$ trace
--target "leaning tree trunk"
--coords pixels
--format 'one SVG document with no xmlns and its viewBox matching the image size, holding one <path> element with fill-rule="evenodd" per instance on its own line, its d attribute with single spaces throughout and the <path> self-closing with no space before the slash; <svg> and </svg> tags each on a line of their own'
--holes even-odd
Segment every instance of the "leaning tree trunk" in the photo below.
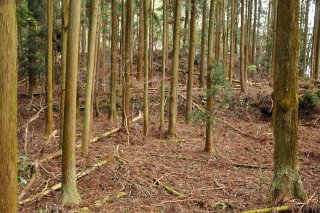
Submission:
<svg viewBox="0 0 320 213">
<path fill-rule="evenodd" d="M 46 65 L 47 73 L 46 78 L 47 76 L 46 89 L 46 128 L 45 133 L 46 137 L 49 137 L 53 129 L 53 84 L 52 86 L 53 80 L 53 41 L 52 43 L 53 37 L 53 22 L 54 2 L 53 0 L 49 0 L 48 2 L 47 13 L 47 52 Z"/>
<path fill-rule="evenodd" d="M 214 28 L 214 12 L 215 0 L 211 0 L 210 9 L 209 23 L 208 40 L 208 52 L 207 59 L 208 63 L 207 70 L 207 90 L 211 90 L 212 84 L 212 78 L 214 62 L 213 42 Z M 206 110 L 209 116 L 206 117 L 206 139 L 204 151 L 210 153 L 212 153 L 213 149 L 212 144 L 213 137 L 212 139 L 212 122 L 211 118 L 212 108 L 212 97 L 210 93 L 207 93 Z"/>
<path fill-rule="evenodd" d="M 206 35 L 207 28 L 206 30 L 207 23 L 206 25 L 207 19 L 207 0 L 204 0 L 203 4 L 202 21 L 202 25 L 201 42 L 201 54 L 200 59 L 200 73 L 199 80 L 200 86 L 201 88 L 204 86 L 204 82 L 205 64 L 206 44 L 206 38 L 207 33 Z"/>
<path fill-rule="evenodd" d="M 0 92 L 0 167 L 0 212 L 13 213 L 17 212 L 17 157 L 18 153 L 17 146 L 17 36 L 16 13 L 16 0 L 2 0 L 0 4 L 0 12 L 1 16 L 0 21 L 0 35 L 1 39 L 0 46 L 0 83 L 1 87 Z"/>
<path fill-rule="evenodd" d="M 275 51 L 274 94 L 274 106 L 273 115 L 275 144 L 274 147 L 274 175 L 270 191 L 270 195 L 273 201 L 277 202 L 281 202 L 296 198 L 304 200 L 306 198 L 299 175 L 298 162 L 298 74 L 297 65 L 299 54 L 299 0 L 284 0 L 278 1 L 277 12 L 277 36 L 275 46 Z"/>
<path fill-rule="evenodd" d="M 96 44 L 98 25 L 99 2 L 99 0 L 94 0 L 92 1 L 91 12 L 91 19 L 89 39 L 88 46 L 89 44 L 88 50 L 87 71 L 86 80 L 85 103 L 84 122 L 83 126 L 82 147 L 84 154 L 88 155 L 89 148 L 90 134 L 91 108 L 92 102 L 92 98 L 94 79 L 94 67 L 95 69 L 94 63 L 96 51 Z"/>
<path fill-rule="evenodd" d="M 70 0 L 70 9 L 68 35 L 67 60 L 66 84 L 65 103 L 65 110 L 64 129 L 62 149 L 62 195 L 61 199 L 63 204 L 77 204 L 81 202 L 81 199 L 77 189 L 76 182 L 75 153 L 76 131 L 76 107 L 77 85 L 77 78 L 78 72 L 77 72 L 79 60 L 78 55 L 79 50 L 80 30 L 80 14 L 81 0 Z"/>
<path fill-rule="evenodd" d="M 180 41 L 180 27 L 181 5 L 181 0 L 175 0 L 175 12 L 174 27 L 174 31 L 173 36 L 174 34 L 173 43 L 173 56 L 172 69 L 171 88 L 170 93 L 169 114 L 169 130 L 168 128 L 169 137 L 174 138 L 176 137 L 176 126 L 178 110 L 177 108 L 178 104 L 178 88 L 179 84 L 178 80 L 179 68 L 179 63 Z"/>
<path fill-rule="evenodd" d="M 191 0 L 191 14 L 190 27 L 189 46 L 189 51 L 188 70 L 187 90 L 186 110 L 186 112 L 185 119 L 187 123 L 190 121 L 190 117 L 192 112 L 193 89 L 194 75 L 194 69 L 195 49 L 195 41 L 196 21 L 196 0 Z"/>
</svg>

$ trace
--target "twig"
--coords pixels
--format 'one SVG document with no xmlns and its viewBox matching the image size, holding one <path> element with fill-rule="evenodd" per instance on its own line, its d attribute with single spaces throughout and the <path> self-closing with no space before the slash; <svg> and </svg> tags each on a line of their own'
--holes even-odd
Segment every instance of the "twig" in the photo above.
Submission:
<svg viewBox="0 0 320 213">
<path fill-rule="evenodd" d="M 183 196 L 184 194 L 179 192 L 175 190 L 171 187 L 167 185 L 162 183 L 158 180 L 155 180 L 155 184 L 158 185 L 159 185 L 163 188 L 168 192 L 171 194 L 180 197 L 178 196 Z"/>
</svg>

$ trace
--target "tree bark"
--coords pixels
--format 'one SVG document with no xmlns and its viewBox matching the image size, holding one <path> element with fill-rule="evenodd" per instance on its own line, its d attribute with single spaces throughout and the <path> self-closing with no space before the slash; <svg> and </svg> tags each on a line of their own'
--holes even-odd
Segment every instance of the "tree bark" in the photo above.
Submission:
<svg viewBox="0 0 320 213">
<path fill-rule="evenodd" d="M 212 78 L 214 63 L 213 41 L 214 27 L 214 14 L 215 0 L 211 0 L 210 9 L 209 23 L 208 40 L 208 52 L 207 59 L 208 63 L 207 70 L 207 90 L 211 90 L 212 82 Z M 213 147 L 212 142 L 213 144 L 212 131 L 212 122 L 211 118 L 212 112 L 212 98 L 211 94 L 207 93 L 206 110 L 207 115 L 206 118 L 206 139 L 204 151 L 210 153 L 214 152 L 213 151 Z"/>
<path fill-rule="evenodd" d="M 206 40 L 207 34 L 206 35 L 207 28 L 207 23 L 206 25 L 207 19 L 207 0 L 204 0 L 203 4 L 202 25 L 201 42 L 201 47 L 200 72 L 199 81 L 201 89 L 203 86 L 204 88 L 204 82 L 205 64 L 206 44 Z"/>
<path fill-rule="evenodd" d="M 274 95 L 274 106 L 273 115 L 275 141 L 274 150 L 274 175 L 270 191 L 270 195 L 273 201 L 278 203 L 295 198 L 304 200 L 306 198 L 299 175 L 298 162 L 298 73 L 297 66 L 299 54 L 299 0 L 285 0 L 278 2 L 277 11 L 277 24 L 275 50 Z"/>
<path fill-rule="evenodd" d="M 138 56 L 137 73 L 137 80 L 140 81 L 142 80 L 143 65 L 144 49 L 144 18 L 143 14 L 144 12 L 144 8 L 143 4 L 144 0 L 140 0 L 140 7 L 139 12 L 140 10 L 139 19 L 139 42 L 138 51 L 139 55 Z"/>
<path fill-rule="evenodd" d="M 246 67 L 245 62 L 245 25 L 245 20 L 244 13 L 245 7 L 244 0 L 241 0 L 241 27 L 240 44 L 240 77 L 241 91 L 244 92 L 246 91 L 245 72 Z"/>
<path fill-rule="evenodd" d="M 1 16 L 0 21 L 0 35 L 1 39 L 0 46 L 0 83 L 1 87 L 0 92 L 0 170 L 0 212 L 13 213 L 17 212 L 17 159 L 18 155 L 17 142 L 17 36 L 16 13 L 16 0 L 2 0 L 0 4 L 0 12 Z"/>
<path fill-rule="evenodd" d="M 117 26 L 117 0 L 112 0 L 111 17 L 111 25 L 112 30 L 111 41 L 111 84 L 110 105 L 109 119 L 113 122 L 116 120 L 116 107 L 117 87 L 117 76 L 116 72 L 117 64 L 117 31 L 118 33 Z"/>
<path fill-rule="evenodd" d="M 132 38 L 132 0 L 127 0 L 126 11 L 126 28 L 125 49 L 125 71 L 124 75 L 125 79 L 124 86 L 124 92 L 123 99 L 124 97 L 123 114 L 123 125 L 127 127 L 130 123 L 129 124 L 130 118 L 130 80 L 131 62 L 131 58 Z"/>
<path fill-rule="evenodd" d="M 192 112 L 193 89 L 194 75 L 194 69 L 195 49 L 195 41 L 196 21 L 196 0 L 191 0 L 191 14 L 190 27 L 189 46 L 189 51 L 188 70 L 187 90 L 186 110 L 186 112 L 185 119 L 188 124 L 189 123 L 191 114 Z"/>
<path fill-rule="evenodd" d="M 234 51 L 235 47 L 234 43 L 235 37 L 234 39 L 235 23 L 235 0 L 231 0 L 231 15 L 230 38 L 230 54 L 229 71 L 229 75 L 228 73 L 229 80 L 232 84 L 234 69 Z"/>
<path fill-rule="evenodd" d="M 149 109 L 148 96 L 149 76 L 148 53 L 148 40 L 149 26 L 148 4 L 148 0 L 144 0 L 143 4 L 144 28 L 144 48 L 144 96 L 144 124 L 143 131 L 144 129 L 144 134 L 146 137 L 149 133 Z"/>
<path fill-rule="evenodd" d="M 168 128 L 169 137 L 174 138 L 177 136 L 176 130 L 176 126 L 178 110 L 177 108 L 178 102 L 178 88 L 179 84 L 178 80 L 179 68 L 179 63 L 180 41 L 180 30 L 181 4 L 181 0 L 175 0 L 175 17 L 174 21 L 173 46 L 173 55 L 172 70 L 171 87 L 170 94 L 169 115 L 169 130 Z"/>
<path fill-rule="evenodd" d="M 79 63 L 78 52 L 79 52 L 80 28 L 80 18 L 81 0 L 70 0 L 70 7 L 68 35 L 67 60 L 66 84 L 65 103 L 65 110 L 64 129 L 62 151 L 62 195 L 61 199 L 63 204 L 77 204 L 81 202 L 81 199 L 77 189 L 76 183 L 75 152 L 76 130 L 76 107 L 77 85 L 77 71 Z"/>
</svg>

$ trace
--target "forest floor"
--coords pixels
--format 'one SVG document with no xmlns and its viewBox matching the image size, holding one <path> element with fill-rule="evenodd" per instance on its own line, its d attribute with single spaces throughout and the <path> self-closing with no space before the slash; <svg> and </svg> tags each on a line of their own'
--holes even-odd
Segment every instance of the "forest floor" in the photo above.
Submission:
<svg viewBox="0 0 320 213">
<path fill-rule="evenodd" d="M 210 155 L 203 152 L 205 137 L 205 126 L 203 122 L 195 122 L 185 123 L 183 114 L 185 101 L 180 95 L 179 102 L 178 138 L 174 140 L 166 139 L 166 133 L 167 127 L 159 131 L 159 120 L 160 98 L 158 89 L 150 90 L 150 134 L 147 138 L 143 136 L 143 120 L 141 119 L 127 129 L 123 129 L 109 137 L 102 138 L 91 145 L 89 160 L 82 160 L 80 149 L 77 149 L 77 173 L 81 175 L 87 168 L 92 168 L 94 164 L 107 159 L 107 163 L 81 178 L 77 181 L 78 189 L 83 201 L 80 205 L 70 206 L 61 206 L 60 201 L 61 190 L 57 190 L 39 198 L 19 205 L 19 212 L 216 212 L 220 211 L 237 212 L 245 210 L 265 208 L 272 205 L 266 200 L 273 173 L 273 133 L 270 119 L 263 116 L 259 110 L 251 104 L 249 99 L 253 97 L 260 97 L 272 90 L 268 84 L 261 83 L 249 88 L 249 93 L 241 94 L 239 90 L 234 90 L 232 104 L 216 109 L 213 133 L 215 154 Z M 44 96 L 35 96 L 32 101 L 25 95 L 26 87 L 19 85 L 19 155 L 28 157 L 21 157 L 20 169 L 28 170 L 28 165 L 38 158 L 42 159 L 59 150 L 59 132 L 48 143 L 44 137 L 45 117 L 43 112 L 38 113 L 45 101 Z M 307 204 L 316 208 L 319 204 L 320 186 L 320 113 L 299 120 L 299 158 L 301 177 L 306 191 L 310 199 Z M 61 182 L 61 155 L 48 161 L 40 163 L 34 182 L 21 200 L 22 201 Z M 94 118 L 93 137 L 121 126 L 119 115 L 118 122 L 110 123 L 106 113 L 102 109 L 102 115 Z M 138 83 L 134 79 L 135 90 L 133 90 L 133 117 L 138 116 L 138 109 L 142 109 L 142 92 L 143 85 Z M 81 143 L 82 121 L 80 117 L 77 126 L 77 143 Z M 197 94 L 203 94 L 203 90 L 197 90 L 194 101 L 201 106 L 202 99 Z M 59 110 L 55 107 L 55 129 L 59 129 Z M 24 179 L 29 180 L 27 173 L 22 171 L 19 175 Z M 20 182 L 19 186 L 20 194 L 26 186 Z M 185 95 L 185 90 L 181 82 L 180 94 Z M 287 205 L 297 205 L 298 201 L 289 201 Z M 58 92 L 55 98 L 55 106 L 59 104 Z M 36 120 L 26 123 L 37 114 Z M 159 79 L 160 74 L 156 72 L 155 79 Z M 159 88 L 158 82 L 152 88 Z M 181 79 L 186 78 L 182 73 Z"/>
</svg>

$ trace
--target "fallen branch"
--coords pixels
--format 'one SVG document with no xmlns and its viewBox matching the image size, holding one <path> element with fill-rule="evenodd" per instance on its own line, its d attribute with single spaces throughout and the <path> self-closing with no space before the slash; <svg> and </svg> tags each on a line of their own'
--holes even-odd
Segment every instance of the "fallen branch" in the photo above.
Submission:
<svg viewBox="0 0 320 213">
<path fill-rule="evenodd" d="M 165 158 L 174 159 L 183 160 L 187 160 L 199 162 L 206 162 L 208 161 L 196 159 L 185 157 L 174 156 L 168 155 L 162 155 L 155 153 L 149 153 L 148 156 L 158 157 Z"/>
<path fill-rule="evenodd" d="M 183 196 L 184 194 L 179 192 L 175 190 L 171 187 L 167 185 L 162 183 L 158 180 L 156 180 L 155 183 L 157 185 L 159 185 L 169 193 L 171 194 L 180 197 L 178 196 Z"/>
<path fill-rule="evenodd" d="M 276 212 L 280 212 L 289 211 L 292 209 L 288 206 L 282 206 L 280 207 L 276 207 L 261 209 L 257 210 L 253 210 L 241 212 L 242 213 L 263 213 Z"/>
<path fill-rule="evenodd" d="M 44 191 L 38 193 L 24 200 L 19 202 L 19 205 L 26 204 L 24 203 L 32 202 L 44 196 L 49 194 L 50 193 L 59 189 L 61 189 L 62 186 L 61 183 L 59 183 L 52 186 L 52 187 Z M 76 175 L 77 180 L 85 176 L 94 171 L 98 168 L 110 162 L 112 160 L 110 159 L 105 159 L 95 164 L 90 168 Z"/>
<path fill-rule="evenodd" d="M 241 130 L 235 127 L 229 123 L 219 118 L 214 118 L 218 121 L 230 127 L 240 134 L 250 138 L 252 138 L 256 140 L 260 141 L 261 139 L 244 132 Z M 206 110 L 203 107 L 193 102 L 191 103 L 198 108 L 200 110 L 204 112 Z M 186 100 L 187 98 L 181 94 L 179 93 L 178 95 L 184 99 Z"/>
<path fill-rule="evenodd" d="M 253 169 L 267 169 L 267 167 L 265 166 L 252 165 L 248 164 L 244 164 L 232 163 L 233 166 L 238 167 L 246 168 Z"/>
<path fill-rule="evenodd" d="M 98 141 L 103 138 L 105 138 L 111 135 L 120 131 L 123 127 L 121 126 L 122 127 L 118 127 L 110 131 L 104 133 L 99 136 L 96 137 L 90 140 L 90 143 L 94 143 Z M 50 160 L 60 156 L 61 154 L 62 156 L 62 150 L 60 150 L 56 152 L 48 155 L 39 161 L 39 163 L 43 163 Z M 139 115 L 135 118 L 132 120 L 132 124 L 143 118 L 142 114 L 140 112 Z M 81 148 L 81 145 L 77 145 L 76 148 Z"/>
</svg>

